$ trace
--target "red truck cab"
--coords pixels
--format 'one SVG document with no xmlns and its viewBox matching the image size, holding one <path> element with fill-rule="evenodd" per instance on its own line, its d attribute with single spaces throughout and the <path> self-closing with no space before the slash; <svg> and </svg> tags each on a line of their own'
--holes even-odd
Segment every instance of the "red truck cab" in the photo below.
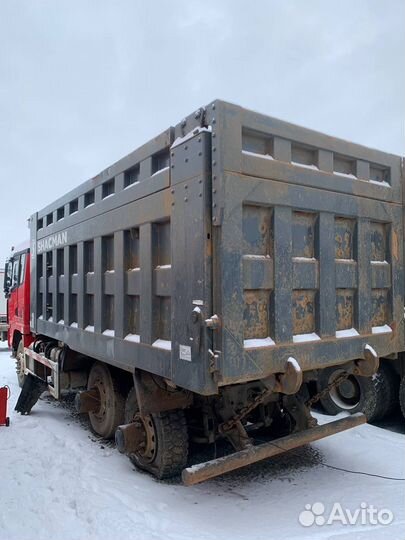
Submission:
<svg viewBox="0 0 405 540">
<path fill-rule="evenodd" d="M 0 342 L 7 341 L 8 332 L 7 315 L 7 302 L 2 290 L 0 292 Z M 4 280 L 4 269 L 0 268 L 0 279 L 2 283 Z"/>
<path fill-rule="evenodd" d="M 22 348 L 30 345 L 33 339 L 30 329 L 30 257 L 29 242 L 14 248 L 10 257 L 5 264 L 4 292 L 7 299 L 8 333 L 8 344 L 11 349 L 14 356 L 16 357 L 19 345 Z"/>
</svg>

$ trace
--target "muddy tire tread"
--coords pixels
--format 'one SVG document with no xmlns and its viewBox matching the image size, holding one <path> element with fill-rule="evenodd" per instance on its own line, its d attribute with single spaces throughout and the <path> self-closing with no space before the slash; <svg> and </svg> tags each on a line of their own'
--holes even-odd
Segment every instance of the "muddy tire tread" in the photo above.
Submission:
<svg viewBox="0 0 405 540">
<path fill-rule="evenodd" d="M 188 438 L 186 418 L 183 410 L 174 410 L 161 413 L 155 417 L 155 424 L 160 424 L 159 427 L 162 433 L 164 442 L 164 447 L 159 449 L 160 457 L 160 463 L 158 475 L 159 479 L 168 478 L 180 474 L 181 470 L 186 466 L 188 454 Z"/>
<path fill-rule="evenodd" d="M 178 475 L 187 464 L 188 456 L 188 433 L 186 417 L 183 410 L 179 410 L 167 411 L 152 415 L 157 438 L 157 454 L 155 460 L 151 463 L 143 462 L 141 458 L 135 454 L 129 454 L 128 456 L 131 461 L 136 467 L 149 472 L 159 479 L 167 479 Z M 136 400 L 136 393 L 133 387 L 128 394 L 125 407 L 125 423 L 131 422 L 139 409 Z"/>
</svg>

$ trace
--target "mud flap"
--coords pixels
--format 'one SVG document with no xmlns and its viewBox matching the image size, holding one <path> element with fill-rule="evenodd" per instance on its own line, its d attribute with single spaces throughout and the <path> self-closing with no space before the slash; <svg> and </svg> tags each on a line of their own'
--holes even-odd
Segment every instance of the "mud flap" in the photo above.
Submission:
<svg viewBox="0 0 405 540">
<path fill-rule="evenodd" d="M 48 385 L 41 379 L 35 376 L 30 373 L 28 373 L 25 378 L 24 384 L 23 384 L 20 395 L 17 402 L 14 410 L 23 414 L 29 414 L 32 408 L 36 403 L 42 393 L 48 389 Z"/>
</svg>

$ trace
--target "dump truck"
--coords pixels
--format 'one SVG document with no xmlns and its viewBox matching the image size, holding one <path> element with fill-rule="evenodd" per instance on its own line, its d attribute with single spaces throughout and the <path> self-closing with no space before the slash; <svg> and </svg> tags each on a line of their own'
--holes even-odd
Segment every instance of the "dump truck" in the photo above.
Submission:
<svg viewBox="0 0 405 540">
<path fill-rule="evenodd" d="M 19 286 L 30 291 L 29 305 L 24 306 L 25 329 L 8 333 L 22 389 L 16 409 L 27 414 L 46 388 L 57 400 L 67 390 L 76 390 L 76 411 L 88 415 L 93 430 L 102 437 L 115 438 L 116 446 L 138 467 L 162 479 L 181 473 L 185 484 L 190 485 L 366 422 L 361 412 L 320 426 L 311 413 L 311 406 L 322 397 L 320 393 L 310 396 L 306 389 L 326 368 L 339 367 L 336 386 L 351 376 L 369 377 L 378 370 L 380 358 L 396 358 L 404 348 L 404 293 L 401 158 L 309 130 L 218 100 L 196 111 L 83 184 L 30 217 L 30 250 L 13 255 L 8 264 L 17 265 L 15 285 L 6 291 L 10 299 Z M 189 443 L 211 445 L 223 439 L 224 456 L 189 466 Z M 29 257 L 30 272 L 21 273 L 21 256 Z"/>
<path fill-rule="evenodd" d="M 7 323 L 7 308 L 6 299 L 2 291 L 0 291 L 0 341 L 7 341 L 8 324 Z M 5 274 L 4 269 L 0 269 L 0 283 L 3 283 Z"/>
</svg>

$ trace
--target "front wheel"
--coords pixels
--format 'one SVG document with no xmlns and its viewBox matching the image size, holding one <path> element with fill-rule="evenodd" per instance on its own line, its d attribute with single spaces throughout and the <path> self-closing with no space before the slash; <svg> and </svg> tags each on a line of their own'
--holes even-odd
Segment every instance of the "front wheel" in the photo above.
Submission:
<svg viewBox="0 0 405 540">
<path fill-rule="evenodd" d="M 370 377 L 364 377 L 351 375 L 339 385 L 328 392 L 324 397 L 320 399 L 320 403 L 327 414 L 335 415 L 342 411 L 346 411 L 351 413 L 362 412 L 367 416 L 367 420 L 371 422 L 382 419 L 385 416 L 395 407 L 397 391 L 395 375 L 387 364 L 382 363 L 377 373 Z M 333 367 L 322 370 L 318 375 L 317 388 L 318 393 L 340 376 L 343 370 L 337 367 Z"/>
<path fill-rule="evenodd" d="M 188 454 L 188 435 L 185 415 L 183 410 L 165 411 L 157 414 L 143 415 L 139 413 L 135 389 L 131 388 L 127 398 L 125 408 L 125 423 L 139 422 L 144 432 L 144 439 L 137 451 L 129 454 L 129 458 L 136 467 L 149 472 L 159 479 L 169 478 L 178 475 L 187 464 Z"/>
</svg>

